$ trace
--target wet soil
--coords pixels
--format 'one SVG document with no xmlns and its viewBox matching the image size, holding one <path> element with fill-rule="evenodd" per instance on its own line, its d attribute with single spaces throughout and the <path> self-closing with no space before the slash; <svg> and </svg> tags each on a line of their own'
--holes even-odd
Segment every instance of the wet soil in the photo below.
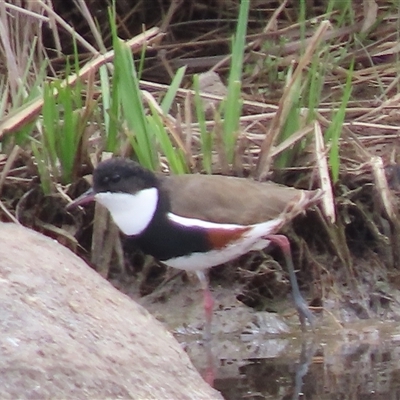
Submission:
<svg viewBox="0 0 400 400">
<path fill-rule="evenodd" d="M 313 311 L 318 319 L 316 331 L 301 332 L 297 315 L 289 295 L 277 300 L 273 306 L 278 312 L 257 311 L 237 300 L 244 288 L 239 282 L 213 283 L 211 288 L 215 301 L 211 348 L 212 361 L 202 337 L 204 314 L 202 303 L 202 293 L 196 280 L 188 281 L 178 276 L 173 279 L 150 295 L 137 300 L 171 330 L 198 370 L 205 376 L 213 369 L 215 374 L 214 385 L 226 399 L 333 399 L 382 399 L 389 394 L 400 397 L 400 366 L 397 362 L 400 333 L 397 322 L 400 318 L 400 297 L 396 288 L 396 281 L 386 277 L 377 279 L 378 273 L 374 263 L 359 259 L 354 271 L 365 271 L 355 291 L 345 286 L 340 288 L 341 296 L 334 292 L 327 296 L 322 307 Z M 120 288 L 129 293 L 129 287 Z"/>
<path fill-rule="evenodd" d="M 238 359 L 232 358 L 219 358 L 216 362 L 217 377 L 214 385 L 223 395 L 225 399 L 233 400 L 240 399 L 268 399 L 275 400 L 292 399 L 315 400 L 361 400 L 400 399 L 399 329 L 397 324 L 372 320 L 349 324 L 343 329 L 332 331 L 324 329 L 319 330 L 313 335 L 300 337 L 295 335 L 290 335 L 285 337 L 255 336 L 247 342 L 247 357 Z M 192 357 L 193 363 L 197 365 L 197 357 Z"/>
<path fill-rule="evenodd" d="M 146 298 L 142 302 L 156 317 L 169 327 L 188 354 L 195 367 L 206 377 L 211 369 L 214 373 L 214 387 L 222 393 L 225 399 L 293 399 L 324 400 L 383 399 L 389 397 L 395 399 L 400 398 L 400 366 L 398 362 L 400 334 L 398 324 L 395 320 L 359 319 L 340 323 L 331 312 L 317 313 L 318 325 L 315 332 L 309 331 L 304 334 L 300 331 L 297 316 L 289 301 L 284 304 L 285 312 L 281 314 L 255 311 L 236 300 L 235 289 L 214 287 L 213 292 L 217 305 L 214 314 L 211 359 L 202 337 L 203 315 L 200 290 L 195 289 L 191 284 L 181 287 L 182 292 L 171 296 L 170 300 L 163 304 L 151 302 Z M 394 309 L 400 312 L 398 305 Z M 351 314 L 351 308 L 346 314 Z"/>
</svg>

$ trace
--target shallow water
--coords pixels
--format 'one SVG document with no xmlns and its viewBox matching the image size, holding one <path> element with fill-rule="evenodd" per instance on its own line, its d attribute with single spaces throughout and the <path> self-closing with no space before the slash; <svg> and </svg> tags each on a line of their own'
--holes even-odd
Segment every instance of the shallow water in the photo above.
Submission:
<svg viewBox="0 0 400 400">
<path fill-rule="evenodd" d="M 214 387 L 220 391 L 226 399 L 306 399 L 310 400 L 385 399 L 400 399 L 400 325 L 393 323 L 386 323 L 370 320 L 347 325 L 342 329 L 319 330 L 315 333 L 300 334 L 295 336 L 287 335 L 219 335 L 212 340 L 212 362 L 201 340 L 190 340 L 187 336 L 178 338 L 182 342 L 194 364 L 205 375 L 212 369 L 215 376 Z"/>
</svg>

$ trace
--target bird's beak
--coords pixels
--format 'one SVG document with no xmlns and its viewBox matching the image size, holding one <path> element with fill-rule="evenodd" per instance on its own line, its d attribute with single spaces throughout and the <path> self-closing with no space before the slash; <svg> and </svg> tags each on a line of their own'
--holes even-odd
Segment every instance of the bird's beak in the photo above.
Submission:
<svg viewBox="0 0 400 400">
<path fill-rule="evenodd" d="M 85 192 L 77 198 L 72 202 L 66 206 L 66 210 L 68 211 L 78 206 L 87 204 L 88 203 L 95 200 L 95 196 L 96 194 L 93 189 L 94 188 L 91 188 Z"/>
</svg>

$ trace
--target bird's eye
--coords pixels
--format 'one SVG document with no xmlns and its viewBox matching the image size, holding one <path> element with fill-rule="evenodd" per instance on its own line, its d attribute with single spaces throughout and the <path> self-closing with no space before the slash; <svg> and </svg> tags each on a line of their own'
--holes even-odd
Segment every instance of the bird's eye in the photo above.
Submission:
<svg viewBox="0 0 400 400">
<path fill-rule="evenodd" d="M 104 176 L 101 179 L 101 184 L 104 186 L 109 186 L 110 184 L 114 184 L 119 182 L 121 178 L 121 176 L 120 175 L 116 173 L 116 174 Z"/>
<path fill-rule="evenodd" d="M 110 177 L 110 180 L 112 183 L 116 183 L 120 181 L 121 177 L 119 174 L 115 174 Z"/>
</svg>

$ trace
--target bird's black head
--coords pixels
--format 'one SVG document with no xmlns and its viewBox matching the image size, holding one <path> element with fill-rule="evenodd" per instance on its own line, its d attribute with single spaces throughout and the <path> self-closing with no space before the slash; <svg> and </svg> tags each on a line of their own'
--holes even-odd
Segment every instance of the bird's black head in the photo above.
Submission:
<svg viewBox="0 0 400 400">
<path fill-rule="evenodd" d="M 93 189 L 95 193 L 107 192 L 124 193 L 131 193 L 133 194 L 143 189 L 158 187 L 158 183 L 157 178 L 153 172 L 144 168 L 134 161 L 124 158 L 113 158 L 99 163 L 93 174 Z"/>
</svg>

